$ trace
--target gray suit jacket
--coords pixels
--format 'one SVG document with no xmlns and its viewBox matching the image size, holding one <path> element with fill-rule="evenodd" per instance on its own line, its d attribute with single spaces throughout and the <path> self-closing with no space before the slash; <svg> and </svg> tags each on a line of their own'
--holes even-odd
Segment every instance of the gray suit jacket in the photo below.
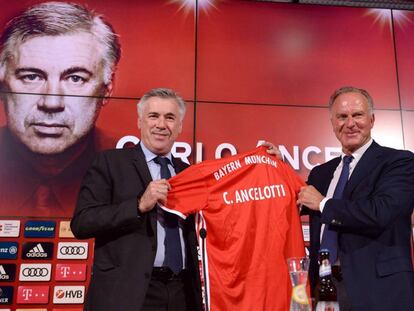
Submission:
<svg viewBox="0 0 414 311">
<path fill-rule="evenodd" d="M 137 198 L 140 198 L 152 179 L 141 148 L 139 144 L 134 148 L 128 149 L 110 150 L 99 154 L 85 176 L 81 187 L 75 212 L 71 224 L 72 231 L 77 238 L 82 239 L 95 238 L 94 261 L 91 280 L 85 304 L 85 310 L 104 311 L 136 311 L 141 309 L 147 290 L 150 279 L 157 247 L 156 209 L 144 214 L 139 214 L 137 207 Z M 193 217 L 188 217 L 185 222 L 184 235 L 187 247 L 187 267 L 191 271 L 196 310 L 201 310 L 201 289 L 196 246 L 197 242 Z M 186 168 L 186 164 L 176 159 L 172 159 L 177 173 Z"/>
</svg>

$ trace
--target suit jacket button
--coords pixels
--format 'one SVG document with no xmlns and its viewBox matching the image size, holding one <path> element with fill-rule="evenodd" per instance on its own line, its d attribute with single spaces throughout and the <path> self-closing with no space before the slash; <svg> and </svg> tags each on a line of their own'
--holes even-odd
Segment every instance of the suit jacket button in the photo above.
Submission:
<svg viewBox="0 0 414 311">
<path fill-rule="evenodd" d="M 157 250 L 157 246 L 153 245 L 152 247 L 152 251 L 156 251 Z"/>
</svg>

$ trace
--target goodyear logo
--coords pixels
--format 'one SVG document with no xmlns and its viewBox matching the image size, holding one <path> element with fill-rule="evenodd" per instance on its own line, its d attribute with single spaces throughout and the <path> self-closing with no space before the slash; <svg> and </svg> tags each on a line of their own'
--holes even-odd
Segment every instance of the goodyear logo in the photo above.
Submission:
<svg viewBox="0 0 414 311">
<path fill-rule="evenodd" d="M 39 238 L 37 237 L 46 238 L 53 238 L 55 235 L 56 227 L 56 223 L 53 221 L 27 221 L 24 228 L 24 237 L 34 237 Z"/>
</svg>

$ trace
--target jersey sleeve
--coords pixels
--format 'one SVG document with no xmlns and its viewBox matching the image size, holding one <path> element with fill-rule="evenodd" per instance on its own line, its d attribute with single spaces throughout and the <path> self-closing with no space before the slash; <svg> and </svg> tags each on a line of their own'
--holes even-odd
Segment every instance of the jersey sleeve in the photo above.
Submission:
<svg viewBox="0 0 414 311">
<path fill-rule="evenodd" d="M 300 257 L 305 256 L 305 248 L 303 236 L 302 227 L 300 219 L 298 207 L 296 203 L 298 193 L 301 187 L 306 185 L 300 176 L 289 166 L 285 163 L 282 163 L 283 167 L 285 171 L 285 175 L 288 180 L 291 193 L 291 200 L 290 204 L 288 208 L 287 214 L 289 225 L 285 247 L 285 258 L 294 257 Z"/>
<path fill-rule="evenodd" d="M 191 166 L 167 181 L 171 184 L 171 188 L 168 194 L 167 201 L 165 205 L 167 211 L 178 214 L 179 216 L 184 218 L 191 214 L 201 210 L 207 206 L 208 192 L 208 188 L 205 179 L 205 177 L 201 172 L 198 165 Z"/>
</svg>

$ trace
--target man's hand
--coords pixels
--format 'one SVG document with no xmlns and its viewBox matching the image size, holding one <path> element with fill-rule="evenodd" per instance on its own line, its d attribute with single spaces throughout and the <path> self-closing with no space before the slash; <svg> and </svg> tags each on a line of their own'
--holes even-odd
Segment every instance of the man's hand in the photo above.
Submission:
<svg viewBox="0 0 414 311">
<path fill-rule="evenodd" d="M 311 209 L 316 211 L 320 211 L 319 207 L 320 203 L 324 198 L 324 197 L 315 187 L 311 186 L 303 186 L 305 187 L 301 187 L 301 189 L 298 195 L 297 205 L 301 204 L 306 206 Z"/>
<path fill-rule="evenodd" d="M 266 152 L 267 151 L 270 154 L 276 156 L 279 160 L 283 160 L 281 153 L 278 148 L 274 146 L 275 145 L 269 142 L 266 141 L 262 143 L 262 146 L 266 146 L 267 148 Z"/>
<path fill-rule="evenodd" d="M 156 203 L 159 202 L 162 204 L 166 204 L 167 194 L 171 187 L 169 183 L 168 183 L 166 179 L 163 179 L 150 182 L 141 198 L 138 201 L 138 208 L 141 213 L 147 212 L 153 209 Z"/>
</svg>

